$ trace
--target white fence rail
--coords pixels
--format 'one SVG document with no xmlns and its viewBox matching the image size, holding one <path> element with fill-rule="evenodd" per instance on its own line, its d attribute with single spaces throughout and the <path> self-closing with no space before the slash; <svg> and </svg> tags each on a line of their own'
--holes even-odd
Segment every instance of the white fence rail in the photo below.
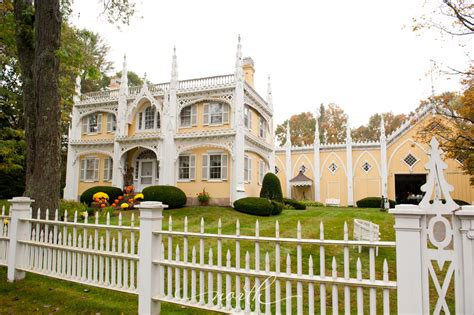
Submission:
<svg viewBox="0 0 474 315">
<path fill-rule="evenodd" d="M 29 272 L 99 287 L 138 294 L 140 314 L 160 314 L 160 302 L 168 302 L 201 309 L 226 313 L 305 314 L 322 313 L 390 313 L 390 291 L 397 289 L 397 312 L 401 314 L 457 313 L 474 315 L 474 206 L 458 207 L 449 195 L 450 187 L 445 181 L 442 171 L 447 166 L 441 160 L 437 142 L 431 142 L 428 182 L 421 189 L 426 193 L 420 205 L 401 205 L 389 211 L 395 216 L 396 242 L 376 241 L 373 236 L 365 241 L 349 240 L 347 224 L 343 228 L 343 240 L 326 240 L 321 222 L 319 239 L 303 238 L 300 223 L 295 229 L 295 237 L 281 237 L 279 225 L 276 221 L 274 236 L 261 236 L 258 220 L 253 235 L 241 235 L 239 221 L 231 235 L 222 233 L 222 225 L 217 222 L 217 233 L 208 233 L 202 219 L 199 232 L 189 231 L 186 218 L 181 232 L 174 230 L 175 223 L 170 219 L 167 230 L 162 229 L 163 210 L 166 206 L 158 202 L 144 202 L 140 204 L 140 227 L 135 227 L 132 219 L 130 226 L 123 226 L 120 217 L 117 225 L 111 225 L 108 216 L 105 224 L 100 224 L 96 215 L 91 223 L 86 215 L 83 222 L 78 222 L 76 213 L 72 222 L 67 222 L 67 213 L 61 221 L 56 211 L 54 221 L 31 217 L 31 199 L 24 197 L 14 198 L 8 215 L 2 210 L 0 228 L 0 264 L 8 265 L 8 281 L 21 280 Z M 397 281 L 390 279 L 389 266 L 385 260 L 382 265 L 375 257 L 377 247 L 396 247 Z M 359 246 L 369 247 L 368 259 L 354 259 L 355 249 Z M 286 226 L 285 235 L 290 232 Z"/>
</svg>

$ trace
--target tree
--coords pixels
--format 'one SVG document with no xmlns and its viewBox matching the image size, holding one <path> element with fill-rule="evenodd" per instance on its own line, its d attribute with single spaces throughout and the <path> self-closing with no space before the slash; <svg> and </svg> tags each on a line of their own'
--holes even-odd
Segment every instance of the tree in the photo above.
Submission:
<svg viewBox="0 0 474 315">
<path fill-rule="evenodd" d="M 469 76 L 463 79 L 464 91 L 460 93 L 449 92 L 434 96 L 422 101 L 418 110 L 420 110 L 429 105 L 432 106 L 436 114 L 430 121 L 429 124 L 424 125 L 418 133 L 418 140 L 428 142 L 432 136 L 436 137 L 440 143 L 440 147 L 446 152 L 447 157 L 455 159 L 462 163 L 462 167 L 466 173 L 471 175 L 471 183 L 474 184 L 474 79 Z"/>
<path fill-rule="evenodd" d="M 25 170 L 25 139 L 23 130 L 17 130 L 7 127 L 0 129 L 0 199 L 10 198 L 13 196 L 17 196 L 22 194 L 24 190 Z"/>
<path fill-rule="evenodd" d="M 129 86 L 140 86 L 143 84 L 143 80 L 141 79 L 139 75 L 132 71 L 127 71 L 127 75 L 128 83 Z M 115 77 L 121 78 L 122 71 L 115 73 Z"/>
<path fill-rule="evenodd" d="M 59 169 L 61 157 L 61 136 L 60 127 L 61 117 L 59 84 L 60 44 L 62 20 L 62 14 L 59 0 L 45 0 L 39 1 L 25 0 L 15 0 L 14 5 L 15 27 L 15 39 L 23 86 L 23 99 L 26 146 L 26 172 L 25 195 L 31 197 L 35 200 L 33 207 L 34 214 L 40 208 L 46 208 L 55 209 L 59 207 L 61 173 Z M 112 17 L 124 23 L 128 23 L 130 15 L 134 13 L 134 5 L 127 0 L 103 0 L 104 10 L 108 17 Z M 63 1 L 65 7 L 69 8 L 68 1 Z M 50 217 L 54 217 L 54 211 L 50 211 Z"/>
<path fill-rule="evenodd" d="M 291 143 L 294 145 L 299 146 L 312 144 L 314 141 L 315 119 L 311 112 L 304 112 L 297 115 L 291 116 L 289 120 L 290 124 Z M 288 120 L 285 120 L 282 124 L 278 125 L 275 131 L 278 141 L 282 144 L 286 142 L 286 128 Z"/>
<path fill-rule="evenodd" d="M 348 117 L 345 113 L 343 109 L 336 104 L 330 103 L 327 108 L 324 112 L 324 118 L 321 122 L 320 128 L 325 131 L 324 143 L 336 143 L 345 142 L 346 136 L 346 128 Z"/>
<path fill-rule="evenodd" d="M 373 114 L 369 119 L 368 125 L 363 125 L 357 128 L 352 130 L 352 140 L 360 142 L 371 141 L 375 141 L 379 140 L 380 136 L 380 130 L 381 114 Z M 387 112 L 382 114 L 384 119 L 385 134 L 389 135 L 395 131 L 406 119 L 408 117 L 404 114 L 395 115 L 391 112 Z"/>
</svg>

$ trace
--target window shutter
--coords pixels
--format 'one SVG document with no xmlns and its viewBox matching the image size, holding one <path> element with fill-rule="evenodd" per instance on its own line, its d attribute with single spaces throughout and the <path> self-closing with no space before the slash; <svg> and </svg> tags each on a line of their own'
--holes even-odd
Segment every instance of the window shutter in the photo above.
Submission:
<svg viewBox="0 0 474 315">
<path fill-rule="evenodd" d="M 195 155 L 190 155 L 189 158 L 189 165 L 190 163 L 189 170 L 189 178 L 190 180 L 194 180 L 195 178 Z"/>
<path fill-rule="evenodd" d="M 142 119 L 143 113 L 141 112 L 137 115 L 138 125 L 138 129 L 141 130 L 142 128 Z"/>
<path fill-rule="evenodd" d="M 98 113 L 97 116 L 97 133 L 101 133 L 102 123 L 102 113 Z"/>
<path fill-rule="evenodd" d="M 249 179 L 248 178 L 248 173 L 249 159 L 246 155 L 244 158 L 244 180 L 246 183 Z"/>
<path fill-rule="evenodd" d="M 191 105 L 191 124 L 192 126 L 196 126 L 197 124 L 197 120 L 196 105 Z"/>
<path fill-rule="evenodd" d="M 98 181 L 99 179 L 99 158 L 98 160 L 97 158 L 93 160 L 94 172 L 94 181 Z"/>
<path fill-rule="evenodd" d="M 81 123 L 82 121 L 82 134 L 86 134 L 88 131 L 88 118 L 86 115 L 84 118 L 83 116 Z"/>
<path fill-rule="evenodd" d="M 203 125 L 209 125 L 209 104 L 204 104 L 203 122 Z"/>
<path fill-rule="evenodd" d="M 108 180 L 108 166 L 109 160 L 107 157 L 104 161 L 103 178 L 104 182 L 106 180 Z"/>
<path fill-rule="evenodd" d="M 222 104 L 223 114 L 223 122 L 224 124 L 229 123 L 229 106 L 226 104 Z"/>
<path fill-rule="evenodd" d="M 86 160 L 82 159 L 81 161 L 80 159 L 80 181 L 84 181 L 85 166 Z"/>
<path fill-rule="evenodd" d="M 252 109 L 251 111 L 250 107 L 248 107 L 248 129 L 250 129 L 251 131 L 252 127 Z"/>
<path fill-rule="evenodd" d="M 248 181 L 251 182 L 252 180 L 252 160 L 253 159 L 249 158 L 249 162 L 248 169 L 249 170 Z"/>
<path fill-rule="evenodd" d="M 228 156 L 225 154 L 224 153 L 221 157 L 221 179 L 226 180 L 227 180 L 228 174 Z"/>
<path fill-rule="evenodd" d="M 156 123 L 156 129 L 160 129 L 161 127 L 161 125 L 160 114 L 158 110 L 156 110 L 156 118 L 157 116 Z"/>
<path fill-rule="evenodd" d="M 202 157 L 202 174 L 201 176 L 202 180 L 207 180 L 208 178 L 208 172 L 209 156 L 207 154 L 203 154 Z"/>
</svg>

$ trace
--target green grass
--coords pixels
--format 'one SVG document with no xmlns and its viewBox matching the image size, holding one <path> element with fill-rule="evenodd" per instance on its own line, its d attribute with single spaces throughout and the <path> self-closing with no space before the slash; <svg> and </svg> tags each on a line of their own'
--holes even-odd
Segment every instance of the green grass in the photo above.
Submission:
<svg viewBox="0 0 474 315">
<path fill-rule="evenodd" d="M 275 220 L 279 220 L 281 237 L 296 237 L 296 227 L 299 220 L 302 225 L 302 238 L 319 239 L 319 222 L 324 221 L 326 239 L 342 239 L 344 222 L 348 223 L 350 240 L 352 237 L 353 219 L 358 218 L 371 221 L 380 225 L 380 229 L 382 240 L 394 240 L 393 218 L 390 214 L 374 209 L 348 208 L 328 208 L 324 207 L 310 208 L 304 211 L 294 210 L 284 210 L 281 215 L 270 217 L 257 217 L 237 212 L 231 208 L 213 207 L 191 207 L 164 211 L 163 229 L 168 229 L 168 216 L 173 215 L 173 230 L 183 231 L 184 216 L 188 217 L 189 231 L 199 232 L 201 216 L 205 221 L 205 233 L 217 233 L 217 223 L 220 217 L 222 221 L 222 234 L 235 234 L 235 221 L 239 218 L 242 235 L 255 235 L 255 220 L 259 220 L 260 236 L 274 236 Z M 12 284 L 6 282 L 6 268 L 0 268 L 0 293 L 4 302 L 0 306 L 0 313 L 29 313 L 33 312 L 48 313 L 52 312 L 67 313 L 97 313 L 105 314 L 112 313 L 137 313 L 137 298 L 133 295 L 71 283 L 27 273 L 25 280 Z M 376 279 L 381 279 L 382 263 L 385 258 L 389 264 L 390 280 L 395 280 L 395 248 L 380 248 L 376 263 Z M 336 257 L 338 264 L 338 275 L 342 275 L 343 248 L 334 246 L 327 246 L 325 263 L 326 267 L 326 275 L 330 275 L 332 256 Z M 355 263 L 359 256 L 363 266 L 363 277 L 368 278 L 368 249 L 359 254 L 356 248 L 350 248 L 351 277 L 355 277 Z M 313 256 L 315 274 L 319 274 L 319 246 L 305 245 L 303 249 L 303 273 L 307 272 L 307 263 L 309 255 Z M 285 255 L 290 254 L 292 261 L 292 272 L 296 272 L 296 245 L 281 244 L 281 269 L 286 270 Z M 203 314 L 207 313 L 168 304 L 162 305 L 164 314 Z M 260 247 L 261 269 L 265 268 L 263 262 L 265 252 L 269 252 L 271 258 L 271 269 L 275 266 L 274 245 L 262 243 Z M 249 251 L 251 259 L 251 267 L 254 267 L 254 243 L 241 241 L 241 264 L 243 268 L 245 251 Z M 135 214 L 135 226 L 139 226 L 138 211 L 122 211 L 122 225 L 130 225 L 131 213 Z M 207 251 L 212 245 L 214 252 L 214 265 L 217 262 L 216 240 L 205 240 L 206 260 L 207 264 Z M 224 254 L 229 248 L 234 255 L 235 242 L 223 241 Z M 189 258 L 192 246 L 198 247 L 198 239 L 189 238 Z M 173 236 L 173 254 L 176 244 L 182 245 L 182 239 Z M 377 308 L 381 312 L 382 302 L 380 291 L 377 295 Z M 395 292 L 391 292 L 391 309 L 395 311 Z M 67 204 L 70 218 L 75 207 L 74 203 Z M 316 286 L 316 308 L 319 304 L 319 285 Z M 328 307 L 331 302 L 331 291 L 328 286 L 327 291 Z M 111 218 L 111 224 L 117 224 L 118 217 L 115 213 Z M 339 290 L 339 303 L 342 308 L 343 291 Z M 351 294 L 351 303 L 355 305 L 355 289 Z M 105 223 L 105 216 L 100 216 L 100 222 Z M 368 292 L 365 293 L 366 306 L 368 302 Z M 293 283 L 293 293 L 296 294 L 296 285 Z M 284 286 L 282 282 L 282 294 L 284 294 Z M 166 247 L 167 239 L 163 238 Z M 88 222 L 94 222 L 92 218 Z M 83 291 L 87 288 L 88 292 Z"/>
</svg>

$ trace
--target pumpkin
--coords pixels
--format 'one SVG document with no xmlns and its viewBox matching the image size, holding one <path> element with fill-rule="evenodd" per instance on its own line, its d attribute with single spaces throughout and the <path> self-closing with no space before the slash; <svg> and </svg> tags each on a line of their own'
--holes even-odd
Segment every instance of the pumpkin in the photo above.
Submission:
<svg viewBox="0 0 474 315">
<path fill-rule="evenodd" d="M 123 198 L 123 196 L 118 196 L 118 200 L 122 200 Z"/>
<path fill-rule="evenodd" d="M 130 203 L 133 203 L 134 200 L 131 198 L 127 201 Z"/>
<path fill-rule="evenodd" d="M 115 199 L 114 202 L 116 204 L 120 203 L 119 202 L 119 199 Z"/>
<path fill-rule="evenodd" d="M 100 206 L 101 208 L 105 208 L 106 206 L 105 202 L 104 204 L 103 202 Z"/>
<path fill-rule="evenodd" d="M 112 207 L 116 207 L 116 203 L 114 203 L 110 206 Z"/>
</svg>

